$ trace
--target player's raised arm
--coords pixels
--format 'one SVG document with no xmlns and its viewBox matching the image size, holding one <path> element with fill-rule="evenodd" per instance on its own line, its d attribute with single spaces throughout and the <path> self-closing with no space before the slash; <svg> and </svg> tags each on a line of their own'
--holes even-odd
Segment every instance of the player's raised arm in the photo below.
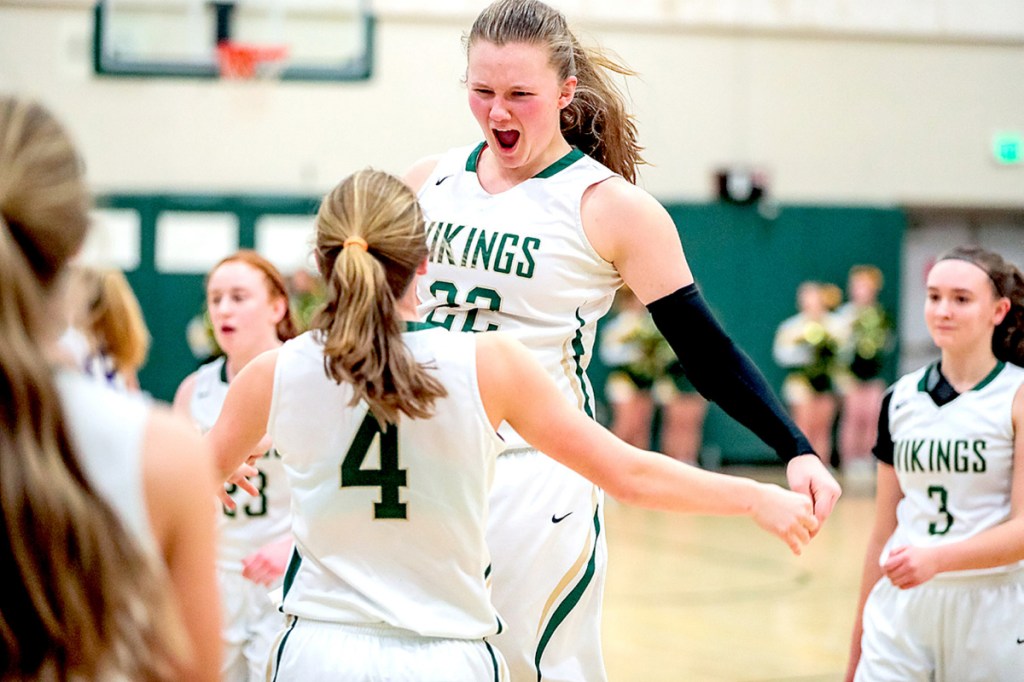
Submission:
<svg viewBox="0 0 1024 682">
<path fill-rule="evenodd" d="M 748 515 L 763 528 L 786 542 L 794 553 L 799 554 L 817 526 L 809 501 L 805 496 L 749 479 L 710 472 L 677 462 L 666 456 L 638 449 L 625 443 L 569 404 L 540 366 L 521 344 L 500 334 L 487 334 L 479 336 L 477 364 L 481 394 L 493 424 L 506 420 L 533 446 L 601 486 L 610 494 L 628 504 L 683 513 L 726 515 Z"/>
</svg>

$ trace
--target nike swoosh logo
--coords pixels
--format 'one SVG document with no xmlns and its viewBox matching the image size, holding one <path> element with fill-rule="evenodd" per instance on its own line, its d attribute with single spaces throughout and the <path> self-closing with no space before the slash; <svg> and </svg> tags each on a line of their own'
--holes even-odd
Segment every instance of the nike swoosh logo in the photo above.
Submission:
<svg viewBox="0 0 1024 682">
<path fill-rule="evenodd" d="M 1024 644 L 1024 639 L 1019 638 L 1015 641 L 1017 641 L 1017 644 Z"/>
<path fill-rule="evenodd" d="M 446 180 L 451 177 L 452 177 L 452 175 L 448 175 L 438 179 L 435 183 L 435 185 L 438 186 L 444 182 Z"/>
<path fill-rule="evenodd" d="M 560 517 L 555 516 L 557 515 L 552 515 L 551 521 L 556 524 L 560 522 L 573 513 L 571 511 L 566 514 Z"/>
</svg>

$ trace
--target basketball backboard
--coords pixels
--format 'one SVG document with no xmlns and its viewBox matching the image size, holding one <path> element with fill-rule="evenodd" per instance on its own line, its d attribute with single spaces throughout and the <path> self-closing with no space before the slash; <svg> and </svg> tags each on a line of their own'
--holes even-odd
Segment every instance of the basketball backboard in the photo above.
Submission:
<svg viewBox="0 0 1024 682">
<path fill-rule="evenodd" d="M 273 70 L 273 76 L 286 80 L 357 80 L 370 78 L 372 65 L 374 22 L 366 0 L 98 0 L 94 10 L 94 69 L 98 75 L 215 78 L 223 75 L 217 46 L 232 45 L 250 47 L 268 54 L 275 48 L 285 48 L 287 58 L 265 65 Z M 268 74 L 257 70 L 256 76 Z"/>
</svg>

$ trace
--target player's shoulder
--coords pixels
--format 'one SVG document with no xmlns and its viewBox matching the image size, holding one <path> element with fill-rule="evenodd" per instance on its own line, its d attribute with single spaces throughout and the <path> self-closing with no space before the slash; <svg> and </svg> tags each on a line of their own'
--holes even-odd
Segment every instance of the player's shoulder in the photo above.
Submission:
<svg viewBox="0 0 1024 682">
<path fill-rule="evenodd" d="M 198 371 L 194 371 L 184 378 L 176 389 L 172 404 L 176 411 L 187 410 L 188 407 L 195 392 L 196 384 L 198 380 Z"/>
<path fill-rule="evenodd" d="M 402 176 L 403 181 L 414 191 L 418 193 L 431 177 L 439 173 L 450 173 L 464 166 L 474 150 L 481 145 L 466 145 L 450 149 L 444 152 L 423 157 L 410 166 Z"/>
<path fill-rule="evenodd" d="M 624 224 L 620 221 L 628 218 L 630 225 L 639 226 L 671 220 L 661 203 L 646 190 L 629 182 L 620 176 L 613 175 L 588 187 L 583 196 L 581 207 L 585 223 L 588 218 L 595 219 L 604 216 L 619 225 Z"/>
<path fill-rule="evenodd" d="M 1005 362 L 1003 369 L 1006 375 L 1011 381 L 1016 382 L 1024 381 L 1024 367 L 1010 362 Z"/>
<path fill-rule="evenodd" d="M 414 192 L 418 192 L 433 172 L 442 158 L 444 154 L 436 154 L 419 159 L 403 173 L 402 179 Z"/>
<path fill-rule="evenodd" d="M 490 371 L 496 371 L 509 372 L 513 377 L 533 360 L 530 350 L 519 340 L 508 333 L 496 331 L 490 331 L 472 335 L 475 345 L 478 369 L 486 368 Z"/>
</svg>

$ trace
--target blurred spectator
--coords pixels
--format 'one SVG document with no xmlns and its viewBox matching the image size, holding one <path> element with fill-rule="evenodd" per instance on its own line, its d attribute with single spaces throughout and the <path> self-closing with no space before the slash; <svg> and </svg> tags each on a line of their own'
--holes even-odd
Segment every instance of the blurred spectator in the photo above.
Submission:
<svg viewBox="0 0 1024 682">
<path fill-rule="evenodd" d="M 661 430 L 660 449 L 673 458 L 696 466 L 702 440 L 702 430 L 707 404 L 686 378 L 674 353 L 654 324 L 646 308 L 627 287 L 622 287 L 616 297 L 616 314 L 604 328 L 599 351 L 610 371 L 606 386 L 606 396 L 612 411 L 611 431 L 627 442 L 643 449 L 651 448 L 652 425 L 656 407 L 661 409 Z"/>
<path fill-rule="evenodd" d="M 884 283 L 882 273 L 877 267 L 869 265 L 856 265 L 849 271 L 848 290 L 849 301 L 837 311 L 836 316 L 845 329 L 845 342 L 840 350 L 840 359 L 844 369 L 840 387 L 843 399 L 839 433 L 840 456 L 843 473 L 854 480 L 872 479 L 875 466 L 871 451 L 876 439 L 877 418 L 886 384 L 881 376 L 894 344 L 894 335 L 891 320 L 877 298 Z"/>
<path fill-rule="evenodd" d="M 807 280 L 799 286 L 797 292 L 798 313 L 782 322 L 776 333 L 773 346 L 773 356 L 780 366 L 790 370 L 783 384 L 782 394 L 796 424 L 805 434 L 824 462 L 830 462 L 832 450 L 832 430 L 837 408 L 835 395 L 838 366 L 837 355 L 843 343 L 844 330 L 839 320 L 831 311 L 831 306 L 838 304 L 839 289 L 834 285 Z"/>
<path fill-rule="evenodd" d="M 325 299 L 325 293 L 323 283 L 320 277 L 304 269 L 299 269 L 291 275 L 288 283 L 289 287 L 290 305 L 294 315 L 297 319 L 300 332 L 308 330 L 313 316 L 322 305 Z"/>
</svg>

